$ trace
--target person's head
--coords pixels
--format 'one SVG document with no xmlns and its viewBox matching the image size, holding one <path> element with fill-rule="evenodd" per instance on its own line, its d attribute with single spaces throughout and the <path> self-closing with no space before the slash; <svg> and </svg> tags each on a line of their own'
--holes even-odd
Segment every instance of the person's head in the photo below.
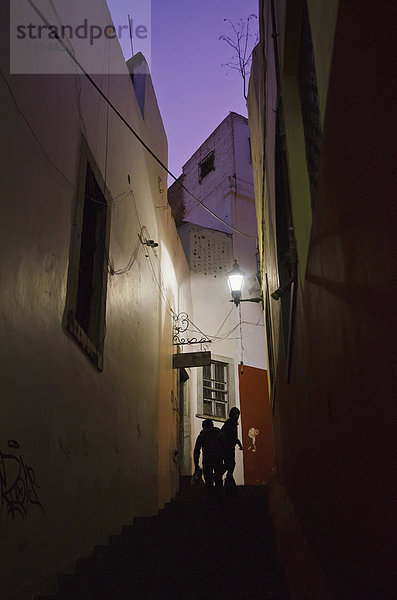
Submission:
<svg viewBox="0 0 397 600">
<path fill-rule="evenodd" d="M 213 426 L 213 421 L 210 419 L 204 419 L 204 420 L 202 424 L 202 429 L 205 430 L 211 429 Z"/>
<path fill-rule="evenodd" d="M 240 410 L 236 407 L 232 407 L 229 413 L 229 418 L 237 422 L 240 414 Z"/>
</svg>

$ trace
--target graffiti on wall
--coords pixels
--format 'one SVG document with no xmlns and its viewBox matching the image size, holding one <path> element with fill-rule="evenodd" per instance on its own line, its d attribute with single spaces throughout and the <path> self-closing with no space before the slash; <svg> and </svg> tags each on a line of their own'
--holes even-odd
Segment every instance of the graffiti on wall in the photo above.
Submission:
<svg viewBox="0 0 397 600">
<path fill-rule="evenodd" d="M 248 435 L 251 440 L 251 444 L 248 449 L 249 450 L 253 451 L 251 452 L 256 452 L 257 448 L 256 447 L 256 439 L 260 432 L 259 429 L 252 427 L 251 427 L 248 432 Z"/>
<path fill-rule="evenodd" d="M 30 507 L 34 506 L 40 509 L 44 515 L 44 509 L 38 497 L 38 486 L 33 468 L 26 464 L 20 451 L 20 446 L 18 442 L 14 440 L 7 440 L 8 452 L 3 452 L 0 447 L 0 481 L 1 503 L 1 510 L 9 514 L 14 518 L 18 514 L 25 518 Z"/>
<path fill-rule="evenodd" d="M 69 448 L 66 446 L 61 438 L 59 438 L 58 443 L 59 447 L 61 450 L 66 459 L 66 460 L 70 460 L 72 456 L 72 454 Z"/>
</svg>

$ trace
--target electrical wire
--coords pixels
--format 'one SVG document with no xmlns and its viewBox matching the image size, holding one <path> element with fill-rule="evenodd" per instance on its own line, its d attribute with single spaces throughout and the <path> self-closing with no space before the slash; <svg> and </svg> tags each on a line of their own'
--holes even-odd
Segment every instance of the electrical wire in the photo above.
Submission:
<svg viewBox="0 0 397 600">
<path fill-rule="evenodd" d="M 13 100 L 17 113 L 24 121 L 40 149 L 43 155 L 49 163 L 75 191 L 78 187 L 76 184 L 72 183 L 62 170 L 57 166 L 48 154 L 35 131 L 18 103 L 11 87 L 2 69 L 0 67 L 0 73 Z M 129 195 L 132 193 L 129 186 L 109 201 L 112 205 L 122 201 Z M 95 203 L 108 206 L 109 202 L 104 202 L 93 197 L 88 194 L 86 194 L 88 198 Z"/>
<path fill-rule="evenodd" d="M 44 156 L 51 165 L 74 190 L 76 190 L 77 186 L 71 182 L 52 160 L 44 148 L 40 140 L 33 129 L 27 118 L 22 111 L 8 82 L 2 70 L 0 69 L 1 75 L 5 83 L 14 102 L 18 114 L 22 117 L 36 142 L 39 146 Z M 116 275 L 123 274 L 129 271 L 136 259 L 135 253 L 137 254 L 135 248 L 132 256 L 127 264 L 125 268 L 115 271 L 110 265 L 109 257 L 107 254 L 107 261 L 109 266 L 109 270 L 112 275 Z M 120 202 L 125 199 L 128 195 L 133 194 L 135 208 L 137 213 L 135 198 L 131 189 L 128 187 L 115 197 L 111 203 L 116 205 L 116 201 Z M 85 189 L 85 196 L 87 197 L 93 202 L 100 205 L 108 206 L 109 202 L 99 200 L 90 194 Z M 138 240 L 138 251 L 142 240 Z M 137 212 L 138 220 L 139 222 L 139 216 Z"/>
<path fill-rule="evenodd" d="M 198 331 L 204 336 L 211 339 L 212 343 L 217 343 L 228 340 L 239 340 L 240 336 L 231 338 L 230 336 L 236 329 L 240 327 L 240 322 L 236 325 L 229 331 L 223 336 L 207 334 L 203 332 L 190 320 L 190 323 L 197 329 L 195 330 L 187 329 L 190 333 L 194 333 Z M 244 325 L 248 325 L 254 327 L 263 327 L 264 325 L 260 323 L 262 316 L 262 314 L 256 323 L 249 321 L 242 321 L 241 324 Z M 253 334 L 255 330 L 243 337 L 246 338 Z"/>
<path fill-rule="evenodd" d="M 105 243 L 103 243 L 108 269 L 111 275 L 123 275 L 130 271 L 138 256 L 139 250 L 144 242 L 142 236 L 143 231 L 148 229 L 144 226 L 141 226 L 139 215 L 136 205 L 135 197 L 132 189 L 128 187 L 115 197 L 110 204 L 116 204 L 115 200 L 122 201 L 130 195 L 132 195 L 139 225 L 141 229 L 137 243 L 126 266 L 120 269 L 116 270 L 112 268 L 110 258 Z M 71 182 L 68 178 L 54 162 L 48 154 L 27 118 L 21 109 L 2 69 L 0 69 L 0 73 L 12 98 L 18 114 L 21 116 L 46 159 L 51 165 L 72 188 L 76 190 L 77 186 Z M 153 278 L 165 302 L 171 316 L 176 316 L 176 314 L 164 293 L 162 284 L 157 279 L 154 267 L 148 255 Z M 100 205 L 109 206 L 109 202 L 99 200 L 86 191 L 85 195 L 93 202 Z M 106 336 L 106 322 L 103 326 L 105 330 L 101 340 L 96 346 L 99 351 Z M 104 295 L 104 289 L 101 294 Z"/>
<path fill-rule="evenodd" d="M 253 328 L 251 332 L 243 336 L 244 340 L 251 336 L 255 333 L 255 327 L 263 327 L 263 325 L 259 325 L 259 319 L 256 324 L 250 322 L 242 321 L 242 325 L 251 325 Z M 215 344 L 219 343 L 223 341 L 231 341 L 240 340 L 242 336 L 232 337 L 228 336 L 228 337 L 216 339 L 212 339 L 212 343 Z M 236 329 L 241 326 L 239 322 L 234 329 Z"/>
<path fill-rule="evenodd" d="M 240 303 L 238 307 L 239 309 L 239 317 L 240 333 L 240 337 L 241 355 L 241 364 L 243 364 L 243 356 L 244 352 L 243 341 L 242 322 L 241 309 L 241 305 Z"/>
<path fill-rule="evenodd" d="M 206 339 L 211 339 L 208 335 L 201 331 L 195 323 L 190 319 L 190 323 L 195 327 L 197 333 L 197 330 L 202 336 L 208 338 Z"/>
<path fill-rule="evenodd" d="M 156 284 L 165 303 L 166 308 L 168 309 L 169 313 L 172 317 L 177 317 L 176 313 L 172 307 L 165 293 L 167 291 L 166 290 L 161 280 L 162 279 L 161 272 L 161 268 L 159 273 L 160 277 L 160 280 L 157 278 L 153 263 L 152 262 L 149 253 L 147 256 L 149 260 L 149 263 L 151 267 L 154 280 Z"/>
<path fill-rule="evenodd" d="M 112 199 L 112 204 L 125 200 L 128 196 L 132 195 L 135 210 L 140 228 L 139 238 L 129 259 L 125 267 L 116 270 L 111 267 L 111 263 L 109 255 L 107 253 L 107 260 L 109 271 L 111 275 L 123 275 L 130 271 L 137 259 L 141 245 L 144 244 L 142 235 L 145 229 L 148 235 L 147 238 L 151 239 L 146 226 L 142 226 L 136 204 L 136 200 L 133 190 L 128 186 Z M 0 73 L 6 85 L 13 100 L 18 113 L 24 120 L 33 137 L 38 144 L 44 156 L 53 167 L 73 189 L 77 189 L 77 186 L 71 182 L 50 158 L 26 117 L 20 108 L 12 90 L 1 68 Z M 191 321 L 195 328 L 204 336 L 212 340 L 212 344 L 229 339 L 240 339 L 238 338 L 229 338 L 230 334 L 238 327 L 238 325 L 231 330 L 223 338 L 218 335 L 232 312 L 234 307 L 232 307 L 215 335 L 208 335 L 204 333 Z M 163 286 L 156 276 L 154 266 L 149 256 L 148 256 L 153 278 L 157 286 L 171 316 L 177 317 L 177 314 L 172 307 L 164 293 Z M 87 196 L 95 203 L 108 206 L 107 201 L 103 202 L 86 193 Z M 254 323 L 243 321 L 243 324 L 254 325 Z M 98 347 L 103 343 L 103 338 Z"/>
<path fill-rule="evenodd" d="M 106 146 L 105 159 L 104 182 L 104 194 L 106 189 L 107 174 L 108 162 L 108 156 L 109 134 L 109 104 L 107 104 L 106 117 Z M 108 59 L 107 88 L 107 92 L 108 98 L 110 95 L 110 56 L 109 45 L 108 47 Z"/>
<path fill-rule="evenodd" d="M 235 338 L 230 338 L 230 336 L 236 329 L 240 327 L 240 323 L 239 321 L 236 325 L 223 336 L 216 336 L 218 335 L 213 336 L 209 335 L 208 337 L 217 341 L 223 341 L 229 339 L 239 339 L 239 337 Z M 264 325 L 265 324 L 260 324 L 261 318 L 262 320 L 262 315 L 261 315 L 256 323 L 249 321 L 242 321 L 242 325 L 249 325 L 255 327 L 263 327 Z"/>
<path fill-rule="evenodd" d="M 210 209 L 189 190 L 184 185 L 164 164 L 138 134 L 109 99 L 86 71 L 79 61 L 70 50 L 57 33 L 53 36 L 64 49 L 81 70 L 85 76 L 118 117 L 136 138 L 146 150 L 167 173 L 191 196 L 210 214 L 216 219 L 228 227 L 234 232 L 249 238 L 257 239 L 258 237 L 241 231 L 229 224 Z M 32 0 L 26 0 L 47 27 L 52 27 L 54 28 L 34 3 Z"/>
<path fill-rule="evenodd" d="M 76 190 L 77 186 L 71 182 L 52 160 L 44 148 L 40 140 L 33 129 L 27 118 L 22 111 L 8 82 L 2 70 L 0 69 L 1 75 L 5 83 L 14 102 L 18 114 L 22 117 L 33 137 L 39 146 L 44 156 L 51 165 L 74 190 Z M 124 269 L 115 270 L 111 267 L 108 253 L 107 256 L 107 261 L 111 275 L 119 275 L 127 273 L 132 267 L 137 257 L 141 242 L 141 240 L 138 240 L 138 249 L 134 249 L 129 261 Z M 135 209 L 137 213 L 135 198 L 132 190 L 128 187 L 113 198 L 110 204 L 115 204 L 124 200 L 130 194 L 133 196 Z M 100 205 L 109 206 L 109 204 L 106 200 L 102 201 L 89 194 L 86 189 L 85 196 L 87 197 L 93 202 Z M 139 223 L 139 216 L 137 212 L 138 221 Z M 106 182 L 104 184 L 106 187 Z"/>
<path fill-rule="evenodd" d="M 200 205 L 215 218 L 233 231 L 250 238 L 257 239 L 257 237 L 238 230 L 222 219 L 212 211 L 189 190 L 168 169 L 125 119 L 82 66 L 75 56 L 73 48 L 69 49 L 63 41 L 56 35 L 57 40 L 108 105 L 137 139 L 146 150 L 171 177 Z M 48 161 L 58 172 L 69 185 L 75 190 L 77 186 L 71 182 L 52 160 L 45 150 L 38 137 L 34 131 L 28 120 L 20 108 L 11 88 L 2 70 L 0 69 L 2 77 L 12 97 L 18 113 L 22 117 L 40 148 L 43 154 Z M 178 317 L 164 292 L 166 291 L 161 280 L 161 268 L 160 271 L 160 281 L 157 277 L 150 255 L 147 255 L 154 280 L 166 305 L 171 316 Z M 128 272 L 132 267 L 136 259 L 139 252 L 140 245 L 144 243 L 141 235 L 145 227 L 140 226 L 141 230 L 138 241 L 127 264 L 124 268 L 116 270 L 110 268 L 110 272 L 115 275 L 124 274 Z M 127 189 L 120 193 L 116 198 L 125 199 L 128 195 L 132 194 L 139 224 L 140 222 L 133 191 Z M 49 22 L 31 0 L 27 0 L 33 9 L 47 26 L 51 27 Z M 81 92 L 80 80 L 78 79 L 79 86 L 78 111 L 85 131 L 85 124 L 81 112 L 80 100 Z M 213 336 L 217 342 L 231 338 L 227 337 L 235 328 L 224 337 Z M 190 321 L 197 331 L 206 337 L 210 337 L 204 333 L 191 321 Z M 217 332 L 218 335 L 232 311 L 231 310 Z M 109 205 L 107 202 L 102 202 L 92 197 L 93 202 Z M 51 3 L 60 22 L 62 22 L 52 2 Z M 108 120 L 108 109 L 107 111 L 107 122 Z M 253 325 L 252 323 L 244 322 L 245 323 Z M 109 266 L 109 256 L 107 256 Z M 240 318 L 240 328 L 242 323 Z M 242 333 L 240 338 L 242 341 Z"/>
<path fill-rule="evenodd" d="M 137 241 L 133 251 L 126 266 L 120 269 L 114 270 L 109 260 L 109 271 L 111 275 L 115 276 L 119 275 L 123 275 L 129 272 L 135 263 L 138 257 L 141 246 L 141 241 L 138 236 L 138 241 Z"/>
<path fill-rule="evenodd" d="M 76 71 L 75 76 L 77 95 L 77 106 L 78 112 L 80 119 L 84 132 L 86 139 L 88 139 L 85 123 L 83 118 L 81 104 L 81 84 L 79 76 Z M 57 10 L 53 0 L 49 0 L 56 17 L 61 26 L 64 27 L 64 24 Z M 70 50 L 73 54 L 75 56 L 74 48 L 69 38 L 65 37 L 69 43 Z"/>
<path fill-rule="evenodd" d="M 109 271 L 111 275 L 123 275 L 130 271 L 137 259 L 141 245 L 144 243 L 142 236 L 145 229 L 148 235 L 147 238 L 151 239 L 146 226 L 142 226 L 136 204 L 136 200 L 133 190 L 128 186 L 112 199 L 111 203 L 115 204 L 124 200 L 131 195 L 133 199 L 134 206 L 140 228 L 139 238 L 127 263 L 122 269 L 112 269 L 109 255 L 107 253 L 107 260 Z M 40 148 L 44 156 L 53 167 L 73 189 L 77 189 L 76 185 L 72 183 L 50 158 L 28 120 L 20 108 L 13 92 L 1 68 L 0 73 L 6 85 L 13 100 L 18 113 L 23 119 Z M 204 336 L 212 340 L 212 344 L 227 340 L 240 339 L 229 337 L 239 325 L 233 328 L 224 336 L 218 336 L 224 325 L 232 312 L 234 307 L 232 307 L 215 335 L 208 335 L 204 333 L 191 321 L 195 328 Z M 166 304 L 168 310 L 172 317 L 177 317 L 177 314 L 172 307 L 164 293 L 163 287 L 156 276 L 154 266 L 148 256 L 153 278 Z M 95 198 L 88 193 L 85 194 L 95 203 L 108 206 L 108 202 L 104 202 Z M 254 323 L 243 321 L 242 324 L 255 325 Z"/>
<path fill-rule="evenodd" d="M 9 84 L 7 79 L 4 74 L 0 68 L 1 75 L 6 85 L 13 100 L 18 113 L 22 118 L 30 131 L 33 137 L 39 146 L 41 151 L 47 160 L 53 167 L 71 187 L 75 189 L 75 186 L 61 170 L 53 161 L 47 153 L 44 147 L 29 122 L 27 118 L 21 109 Z"/>
<path fill-rule="evenodd" d="M 127 186 L 126 191 L 119 195 L 125 194 L 128 189 L 128 193 L 123 198 L 123 199 L 129 195 L 133 196 L 132 197 L 138 223 L 140 228 L 140 232 L 138 234 L 138 239 L 131 255 L 127 263 L 124 268 L 118 269 L 114 269 L 109 254 L 107 256 L 107 260 L 109 272 L 112 276 L 119 275 L 123 275 L 129 272 L 135 263 L 138 257 L 139 251 L 143 242 L 142 243 L 142 238 L 143 230 L 148 228 L 141 225 L 139 214 L 137 209 L 135 195 L 132 188 L 129 186 Z"/>
<path fill-rule="evenodd" d="M 169 313 L 172 317 L 177 316 L 168 299 L 166 295 L 166 290 L 161 280 L 161 266 L 160 269 L 160 280 L 157 278 L 155 269 L 148 251 L 148 253 L 144 255 L 148 258 L 153 279 L 158 288 L 161 295 L 164 301 Z M 141 222 L 136 202 L 135 195 L 131 187 L 130 189 L 136 214 L 138 223 L 140 228 L 140 232 L 139 237 L 140 244 L 145 245 L 145 242 L 143 238 L 143 233 L 146 232 L 146 242 L 148 239 L 152 239 L 146 226 L 141 224 Z M 132 268 L 133 262 L 126 272 Z"/>
<path fill-rule="evenodd" d="M 230 180 L 234 177 L 230 175 L 226 175 L 214 188 L 212 188 L 210 192 L 203 197 L 201 198 L 201 202 L 203 202 L 209 197 L 215 193 L 219 188 L 220 187 L 225 184 L 225 183 L 228 179 L 230 184 Z M 184 219 L 197 207 L 197 203 L 195 203 L 195 199 L 192 199 L 194 200 L 190 203 L 186 205 L 185 210 Z M 230 186 L 229 184 L 228 194 L 230 193 L 231 185 Z"/>
<path fill-rule="evenodd" d="M 232 306 L 230 310 L 219 328 L 218 329 L 214 337 L 217 337 L 220 332 L 225 324 L 227 320 L 231 314 L 234 308 L 234 306 Z"/>
</svg>

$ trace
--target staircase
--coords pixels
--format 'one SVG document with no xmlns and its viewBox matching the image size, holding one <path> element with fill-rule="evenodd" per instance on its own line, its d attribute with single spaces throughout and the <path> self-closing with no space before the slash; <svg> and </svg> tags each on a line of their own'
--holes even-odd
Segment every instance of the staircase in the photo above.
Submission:
<svg viewBox="0 0 397 600">
<path fill-rule="evenodd" d="M 288 600 L 283 586 L 274 543 L 272 525 L 267 507 L 267 495 L 265 486 L 250 486 L 238 487 L 236 497 L 224 497 L 222 504 L 209 501 L 204 488 L 191 488 L 189 481 L 185 480 L 177 497 L 156 516 L 136 518 L 133 525 L 122 528 L 122 535 L 111 535 L 107 546 L 95 547 L 92 558 L 77 561 L 76 574 L 59 576 L 57 591 L 54 596 L 40 596 L 35 600 L 164 600 L 168 599 L 205 600 L 224 598 L 228 600 Z"/>
</svg>

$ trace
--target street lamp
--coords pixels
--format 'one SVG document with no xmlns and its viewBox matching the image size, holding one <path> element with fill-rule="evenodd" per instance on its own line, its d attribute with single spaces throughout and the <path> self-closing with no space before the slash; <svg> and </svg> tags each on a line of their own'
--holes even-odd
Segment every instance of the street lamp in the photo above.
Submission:
<svg viewBox="0 0 397 600">
<path fill-rule="evenodd" d="M 232 296 L 232 301 L 238 306 L 241 300 L 241 294 L 245 276 L 245 272 L 241 270 L 236 260 L 235 260 L 232 268 L 227 274 L 229 288 L 231 292 Z"/>
<path fill-rule="evenodd" d="M 229 302 L 234 302 L 237 307 L 241 302 L 254 302 L 258 303 L 262 301 L 262 297 L 243 299 L 241 298 L 243 285 L 245 276 L 245 272 L 241 270 L 236 260 L 235 260 L 232 268 L 227 274 L 228 281 L 230 292 L 231 290 L 232 300 Z"/>
</svg>

